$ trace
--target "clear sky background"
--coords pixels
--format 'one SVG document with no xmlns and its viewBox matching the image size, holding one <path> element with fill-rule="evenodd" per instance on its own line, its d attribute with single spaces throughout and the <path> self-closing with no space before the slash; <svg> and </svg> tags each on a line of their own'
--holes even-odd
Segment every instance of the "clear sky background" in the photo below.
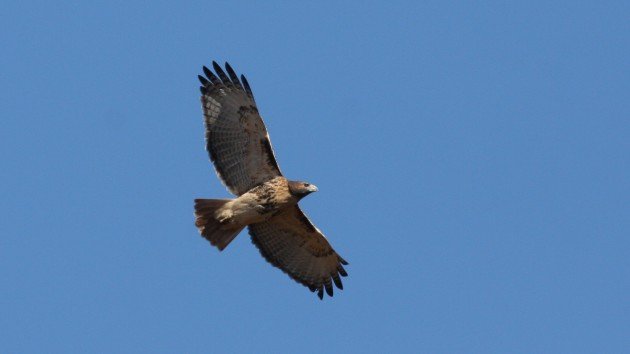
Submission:
<svg viewBox="0 0 630 354">
<path fill-rule="evenodd" d="M 627 353 L 630 347 L 630 9 L 628 2 L 388 2 L 320 2 L 302 6 L 287 2 L 37 2 L 3 2 L 0 37 L 0 191 L 0 353 L 408 352 L 441 353 Z M 193 198 L 229 196 L 214 174 L 205 150 L 197 75 L 211 60 L 226 61 L 248 77 L 271 136 L 279 163 L 287 177 L 312 181 L 321 189 L 301 202 L 305 210 L 349 264 L 344 290 L 322 301 L 263 260 L 244 232 L 221 254 L 200 237 L 193 223 Z"/>
</svg>

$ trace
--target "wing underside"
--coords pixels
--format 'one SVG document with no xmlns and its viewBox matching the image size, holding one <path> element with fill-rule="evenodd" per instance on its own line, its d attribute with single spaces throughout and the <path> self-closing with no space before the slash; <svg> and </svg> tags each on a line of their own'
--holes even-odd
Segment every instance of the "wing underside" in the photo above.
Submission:
<svg viewBox="0 0 630 354">
<path fill-rule="evenodd" d="M 206 76 L 198 76 L 201 83 L 202 105 L 206 130 L 206 148 L 221 180 L 234 195 L 241 195 L 253 187 L 273 178 L 282 175 L 278 166 L 265 125 L 259 113 L 248 82 L 243 75 L 240 81 L 231 67 L 226 63 L 227 75 L 217 63 L 213 62 L 216 75 L 206 67 L 203 68 Z"/>
<path fill-rule="evenodd" d="M 343 266 L 349 264 L 335 252 L 321 232 L 314 226 L 297 205 L 296 206 L 265 222 L 249 225 L 249 231 L 253 243 L 257 246 L 263 257 L 273 265 L 289 275 L 292 279 L 309 288 L 313 292 L 317 291 L 319 297 L 323 298 L 324 289 L 329 296 L 333 296 L 333 283 L 340 289 L 344 289 L 340 277 L 348 276 Z"/>
</svg>

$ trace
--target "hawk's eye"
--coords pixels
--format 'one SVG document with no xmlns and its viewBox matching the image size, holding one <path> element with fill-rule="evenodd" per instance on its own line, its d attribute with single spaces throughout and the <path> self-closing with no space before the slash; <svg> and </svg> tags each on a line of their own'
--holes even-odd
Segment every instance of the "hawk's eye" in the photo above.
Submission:
<svg viewBox="0 0 630 354">
<path fill-rule="evenodd" d="M 304 183 L 305 188 L 306 187 L 310 186 L 310 184 L 308 183 Z"/>
</svg>

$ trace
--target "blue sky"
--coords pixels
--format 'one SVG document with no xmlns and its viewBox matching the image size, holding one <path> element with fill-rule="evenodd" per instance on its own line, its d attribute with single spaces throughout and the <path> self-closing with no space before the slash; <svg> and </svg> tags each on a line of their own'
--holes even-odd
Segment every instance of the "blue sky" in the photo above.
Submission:
<svg viewBox="0 0 630 354">
<path fill-rule="evenodd" d="M 630 349 L 630 67 L 630 7 L 627 2 L 382 2 L 329 2 L 305 5 L 282 2 L 110 2 L 10 2 L 3 5 L 0 60 L 0 157 L 1 219 L 0 224 L 0 352 L 9 353 L 399 352 L 454 353 L 620 353 Z M 192 200 L 201 197 L 229 197 L 214 173 L 204 149 L 202 120 L 196 74 L 213 60 L 228 62 L 251 83 L 282 169 L 289 178 L 313 181 L 321 190 L 303 201 L 301 205 L 349 264 L 344 290 L 323 301 L 264 262 L 244 232 L 221 254 L 200 237 L 193 224 Z"/>
</svg>

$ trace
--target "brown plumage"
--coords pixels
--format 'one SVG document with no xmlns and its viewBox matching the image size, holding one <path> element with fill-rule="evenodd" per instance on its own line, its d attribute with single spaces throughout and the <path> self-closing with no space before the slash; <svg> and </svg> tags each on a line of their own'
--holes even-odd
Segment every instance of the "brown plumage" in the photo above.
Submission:
<svg viewBox="0 0 630 354">
<path fill-rule="evenodd" d="M 318 190 L 315 186 L 306 182 L 287 180 L 280 171 L 266 128 L 257 108 L 250 85 L 243 75 L 240 79 L 227 62 L 224 70 L 213 61 L 214 72 L 203 66 L 205 77 L 199 75 L 202 105 L 206 130 L 206 147 L 220 180 L 237 198 L 229 200 L 195 199 L 195 223 L 203 237 L 220 250 L 224 250 L 243 228 L 248 227 L 252 241 L 266 260 L 286 273 L 293 279 L 318 294 L 321 299 L 325 290 L 329 296 L 333 296 L 333 282 L 338 289 L 344 289 L 340 277 L 348 276 L 343 266 L 349 264 L 336 253 L 320 230 L 314 226 L 298 205 L 300 199 Z"/>
</svg>

